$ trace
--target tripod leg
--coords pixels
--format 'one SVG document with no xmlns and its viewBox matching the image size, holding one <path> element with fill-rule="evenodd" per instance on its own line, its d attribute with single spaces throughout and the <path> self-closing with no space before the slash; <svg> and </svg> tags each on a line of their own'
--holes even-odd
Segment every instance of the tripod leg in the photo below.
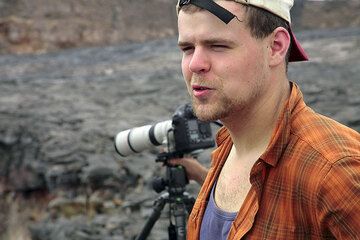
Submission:
<svg viewBox="0 0 360 240">
<path fill-rule="evenodd" d="M 185 207 L 184 202 L 180 201 L 175 203 L 171 205 L 173 215 L 175 220 L 175 224 L 176 240 L 186 240 L 186 220 L 187 216 Z"/>
<path fill-rule="evenodd" d="M 192 210 L 193 206 L 195 202 L 195 198 L 190 196 L 187 192 L 184 192 L 183 196 L 187 211 L 188 214 L 190 214 Z"/>
<path fill-rule="evenodd" d="M 143 228 L 141 232 L 137 237 L 136 240 L 145 240 L 148 236 L 156 221 L 157 221 L 161 214 L 162 209 L 163 209 L 167 200 L 167 196 L 161 196 L 160 198 L 155 201 L 152 214 L 150 216 Z"/>
</svg>

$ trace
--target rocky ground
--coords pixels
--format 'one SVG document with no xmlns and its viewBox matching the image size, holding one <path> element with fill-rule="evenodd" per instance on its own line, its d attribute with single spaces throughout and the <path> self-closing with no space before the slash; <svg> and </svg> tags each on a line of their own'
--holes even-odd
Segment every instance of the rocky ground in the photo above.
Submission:
<svg viewBox="0 0 360 240">
<path fill-rule="evenodd" d="M 152 178 L 163 174 L 163 167 L 155 161 L 155 151 L 146 151 L 139 155 L 122 158 L 115 153 L 113 146 L 113 136 L 121 130 L 170 119 L 176 107 L 188 101 L 179 68 L 180 58 L 175 39 L 166 39 L 142 44 L 134 44 L 101 48 L 88 48 L 41 55 L 29 55 L 21 56 L 5 55 L 0 57 L 1 90 L 0 120 L 1 182 L 3 203 L 2 228 L 4 237 L 9 237 L 20 229 L 14 230 L 14 225 L 21 220 L 30 228 L 23 228 L 19 234 L 29 234 L 34 239 L 130 239 L 140 230 L 151 210 L 151 206 L 157 195 L 150 187 Z M 332 117 L 360 132 L 360 29 L 346 29 L 341 31 L 305 32 L 298 34 L 312 60 L 307 63 L 290 64 L 289 76 L 300 85 L 304 92 L 307 103 L 322 114 Z M 159 224 L 155 225 L 151 239 L 166 239 L 167 214 L 165 209 Z M 197 186 L 193 183 L 187 186 L 190 193 L 196 195 Z M 206 151 L 200 158 L 206 165 L 208 156 Z M 40 198 L 44 205 L 35 204 Z"/>
<path fill-rule="evenodd" d="M 161 175 L 162 165 L 155 163 L 155 155 L 149 152 L 124 159 L 117 156 L 114 150 L 113 137 L 120 130 L 170 119 L 176 107 L 186 102 L 187 98 L 179 69 L 180 55 L 176 48 L 175 38 L 143 44 L 135 44 L 113 47 L 71 50 L 53 54 L 18 56 L 9 55 L 0 57 L 1 67 L 1 136 L 1 188 L 5 202 L 4 211 L 8 203 L 17 202 L 21 211 L 26 212 L 23 199 L 18 196 L 25 191 L 31 201 L 33 193 L 48 189 L 46 212 L 45 216 L 39 209 L 23 216 L 37 220 L 43 216 L 45 220 L 39 225 L 32 225 L 31 232 L 33 239 L 77 239 L 76 236 L 84 234 L 84 240 L 90 235 L 95 239 L 130 239 L 140 228 L 149 212 L 149 207 L 157 195 L 150 187 L 152 176 Z M 2 226 L 7 228 L 7 234 L 12 231 L 11 226 Z M 5 213 L 3 222 L 12 223 L 5 220 L 10 215 Z M 91 232 L 95 225 L 100 232 Z"/>
<path fill-rule="evenodd" d="M 151 212 L 153 202 L 159 195 L 151 189 L 151 180 L 157 176 L 164 176 L 165 168 L 155 161 L 157 150 L 144 151 L 140 154 L 122 158 L 114 150 L 113 137 L 121 130 L 170 119 L 176 107 L 188 101 L 180 70 L 180 54 L 177 49 L 175 37 L 143 43 L 116 45 L 105 47 L 71 49 L 43 54 L 13 55 L 0 55 L 0 240 L 33 240 L 132 239 L 141 229 Z M 355 130 L 360 132 L 360 26 L 356 17 L 346 28 L 329 29 L 319 26 L 322 30 L 302 30 L 296 34 L 311 57 L 311 62 L 289 64 L 289 77 L 299 84 L 304 93 L 306 102 L 317 111 L 333 118 Z M 166 206 L 149 239 L 167 239 L 168 211 Z M 191 195 L 196 196 L 199 187 L 193 182 L 186 186 Z M 201 162 L 208 165 L 209 153 L 209 149 L 198 157 Z M 326 26 L 339 27 L 326 18 Z"/>
</svg>

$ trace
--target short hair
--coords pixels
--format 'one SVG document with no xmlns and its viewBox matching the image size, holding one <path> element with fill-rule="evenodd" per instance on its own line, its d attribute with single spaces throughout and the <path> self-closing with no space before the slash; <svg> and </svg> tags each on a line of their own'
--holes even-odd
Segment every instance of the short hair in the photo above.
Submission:
<svg viewBox="0 0 360 240">
<path fill-rule="evenodd" d="M 247 17 L 245 22 L 247 27 L 248 27 L 252 36 L 258 39 L 262 39 L 270 35 L 277 27 L 281 27 L 285 28 L 290 33 L 289 25 L 287 21 L 276 15 L 264 9 L 249 5 L 243 5 L 245 8 L 246 17 Z M 289 61 L 289 57 L 291 49 L 291 41 L 285 58 L 286 69 Z"/>
</svg>

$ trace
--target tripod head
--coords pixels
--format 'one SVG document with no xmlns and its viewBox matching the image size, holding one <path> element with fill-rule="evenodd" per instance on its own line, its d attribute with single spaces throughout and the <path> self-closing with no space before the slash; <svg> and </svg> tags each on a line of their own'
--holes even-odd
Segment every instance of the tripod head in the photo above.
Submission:
<svg viewBox="0 0 360 240">
<path fill-rule="evenodd" d="M 166 167 L 167 167 L 166 172 L 166 177 L 164 178 L 158 177 L 160 178 L 155 178 L 153 181 L 153 188 L 158 194 L 167 188 L 170 195 L 170 196 L 175 195 L 182 196 L 185 191 L 186 186 L 189 182 L 184 167 L 177 165 L 179 166 L 172 166 L 168 164 L 168 160 L 175 157 L 183 157 L 178 155 L 174 155 L 174 153 L 160 153 L 157 158 L 155 162 L 163 162 Z"/>
</svg>

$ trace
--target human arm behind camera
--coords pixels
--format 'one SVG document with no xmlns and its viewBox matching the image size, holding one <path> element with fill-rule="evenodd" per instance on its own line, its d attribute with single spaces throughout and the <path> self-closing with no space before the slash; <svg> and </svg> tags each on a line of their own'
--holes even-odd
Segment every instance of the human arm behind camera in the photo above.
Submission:
<svg viewBox="0 0 360 240">
<path fill-rule="evenodd" d="M 195 158 L 189 157 L 186 157 L 182 158 L 178 158 L 169 160 L 170 165 L 179 165 L 183 166 L 186 170 L 187 176 L 189 180 L 194 180 L 200 185 L 202 185 L 205 179 L 208 172 L 208 169 L 199 163 Z"/>
</svg>

